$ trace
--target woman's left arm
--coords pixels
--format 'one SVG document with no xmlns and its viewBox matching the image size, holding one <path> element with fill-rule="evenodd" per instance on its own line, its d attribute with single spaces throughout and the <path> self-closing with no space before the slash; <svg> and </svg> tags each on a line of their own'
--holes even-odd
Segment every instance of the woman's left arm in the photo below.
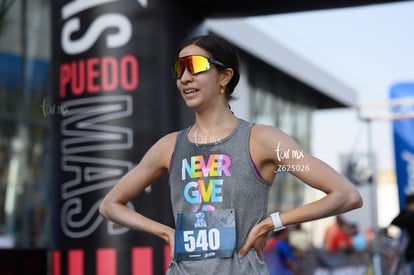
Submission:
<svg viewBox="0 0 414 275">
<path fill-rule="evenodd" d="M 292 224 L 296 224 L 336 215 L 361 207 L 363 202 L 361 196 L 352 183 L 324 162 L 309 154 L 290 137 L 276 128 L 265 126 L 254 126 L 258 128 L 253 136 L 259 142 L 255 143 L 261 148 L 254 150 L 254 154 L 253 158 L 265 173 L 271 169 L 276 172 L 280 170 L 289 172 L 311 187 L 321 191 L 326 194 L 321 198 L 287 212 L 280 213 L 279 217 L 281 222 L 284 226 Z M 272 219 L 268 217 L 254 227 L 249 235 L 246 245 L 239 251 L 242 257 L 249 247 L 254 247 L 263 245 L 257 240 L 263 238 L 274 228 Z M 258 251 L 260 257 L 261 252 Z"/>
<path fill-rule="evenodd" d="M 276 129 L 279 137 L 278 150 L 285 150 L 283 154 L 288 157 L 282 158 L 276 158 L 276 166 L 284 166 L 290 170 L 289 172 L 311 187 L 321 191 L 326 194 L 321 199 L 311 202 L 300 207 L 280 214 L 280 218 L 283 225 L 296 224 L 340 214 L 354 209 L 362 207 L 363 202 L 361 196 L 352 183 L 326 163 L 309 154 L 302 148 L 290 137 Z"/>
</svg>

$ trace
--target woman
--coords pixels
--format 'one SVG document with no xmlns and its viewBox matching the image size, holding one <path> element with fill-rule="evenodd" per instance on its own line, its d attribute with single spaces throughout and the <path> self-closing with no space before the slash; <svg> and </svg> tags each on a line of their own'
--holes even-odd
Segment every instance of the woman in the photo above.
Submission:
<svg viewBox="0 0 414 275">
<path fill-rule="evenodd" d="M 273 127 L 249 123 L 236 117 L 231 111 L 228 104 L 239 78 L 239 63 L 236 50 L 225 40 L 213 35 L 194 37 L 182 47 L 173 68 L 173 75 L 176 79 L 178 89 L 187 106 L 195 111 L 195 123 L 187 129 L 166 135 L 153 145 L 135 168 L 122 177 L 104 199 L 100 207 L 100 212 L 105 218 L 136 230 L 142 230 L 164 239 L 170 246 L 172 260 L 167 274 L 246 274 L 268 274 L 263 258 L 263 249 L 269 231 L 282 229 L 287 225 L 300 223 L 342 213 L 362 206 L 361 197 L 352 184 L 327 165 L 307 153 L 287 135 Z M 267 201 L 269 190 L 277 171 L 288 167 L 297 168 L 291 173 L 310 186 L 326 193 L 323 198 L 288 212 L 267 215 Z M 176 223 L 176 230 L 150 219 L 126 207 L 127 202 L 142 192 L 164 173 L 169 173 L 172 205 Z"/>
</svg>

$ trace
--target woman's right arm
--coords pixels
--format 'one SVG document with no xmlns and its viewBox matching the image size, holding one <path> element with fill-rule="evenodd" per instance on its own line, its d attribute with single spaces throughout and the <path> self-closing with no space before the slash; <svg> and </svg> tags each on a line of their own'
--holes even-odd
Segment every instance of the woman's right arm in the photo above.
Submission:
<svg viewBox="0 0 414 275">
<path fill-rule="evenodd" d="M 113 188 L 104 198 L 99 207 L 100 214 L 107 219 L 119 224 L 135 230 L 144 231 L 164 239 L 168 244 L 173 245 L 174 229 L 146 217 L 127 207 L 126 204 L 135 197 L 142 193 L 147 187 L 153 183 L 164 173 L 168 172 L 170 160 L 173 153 L 176 137 L 176 133 L 172 133 L 162 138 L 149 149 L 137 166 L 124 175 L 116 184 Z"/>
</svg>

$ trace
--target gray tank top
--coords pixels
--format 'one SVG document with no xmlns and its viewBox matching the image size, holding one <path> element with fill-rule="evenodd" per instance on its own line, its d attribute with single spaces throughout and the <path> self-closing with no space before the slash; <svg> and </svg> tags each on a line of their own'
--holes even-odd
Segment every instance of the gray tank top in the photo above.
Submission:
<svg viewBox="0 0 414 275">
<path fill-rule="evenodd" d="M 250 132 L 252 124 L 240 119 L 238 124 L 229 136 L 220 141 L 209 143 L 198 144 L 190 142 L 187 136 L 190 128 L 180 131 L 177 136 L 173 157 L 170 166 L 170 175 L 169 179 L 173 214 L 177 223 L 177 213 L 192 213 L 196 212 L 223 209 L 235 209 L 236 239 L 236 249 L 231 258 L 221 259 L 217 258 L 193 261 L 172 261 L 167 272 L 170 275 L 177 274 L 181 275 L 186 274 L 221 274 L 225 275 L 232 274 L 238 275 L 269 274 L 265 264 L 258 256 L 253 248 L 244 258 L 238 259 L 237 252 L 244 243 L 251 228 L 265 218 L 267 214 L 268 195 L 270 188 L 270 183 L 264 180 L 259 174 L 250 156 L 249 145 Z M 204 182 L 203 187 L 191 187 L 194 182 Z"/>
</svg>

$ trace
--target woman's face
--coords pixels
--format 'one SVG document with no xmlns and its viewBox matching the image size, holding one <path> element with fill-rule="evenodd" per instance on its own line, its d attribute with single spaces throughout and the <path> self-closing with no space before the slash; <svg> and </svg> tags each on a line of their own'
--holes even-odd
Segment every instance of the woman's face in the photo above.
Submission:
<svg viewBox="0 0 414 275">
<path fill-rule="evenodd" d="M 218 100 L 223 100 L 224 94 L 220 94 L 220 85 L 224 78 L 222 74 L 220 74 L 215 65 L 211 65 L 210 70 L 194 75 L 192 75 L 186 68 L 181 78 L 177 79 L 177 86 L 188 107 L 195 109 L 208 108 L 212 104 L 216 104 Z M 195 45 L 189 45 L 181 50 L 178 57 L 182 57 L 192 55 L 201 55 L 207 57 L 211 57 L 207 51 Z M 227 85 L 227 82 L 223 83 Z"/>
</svg>

